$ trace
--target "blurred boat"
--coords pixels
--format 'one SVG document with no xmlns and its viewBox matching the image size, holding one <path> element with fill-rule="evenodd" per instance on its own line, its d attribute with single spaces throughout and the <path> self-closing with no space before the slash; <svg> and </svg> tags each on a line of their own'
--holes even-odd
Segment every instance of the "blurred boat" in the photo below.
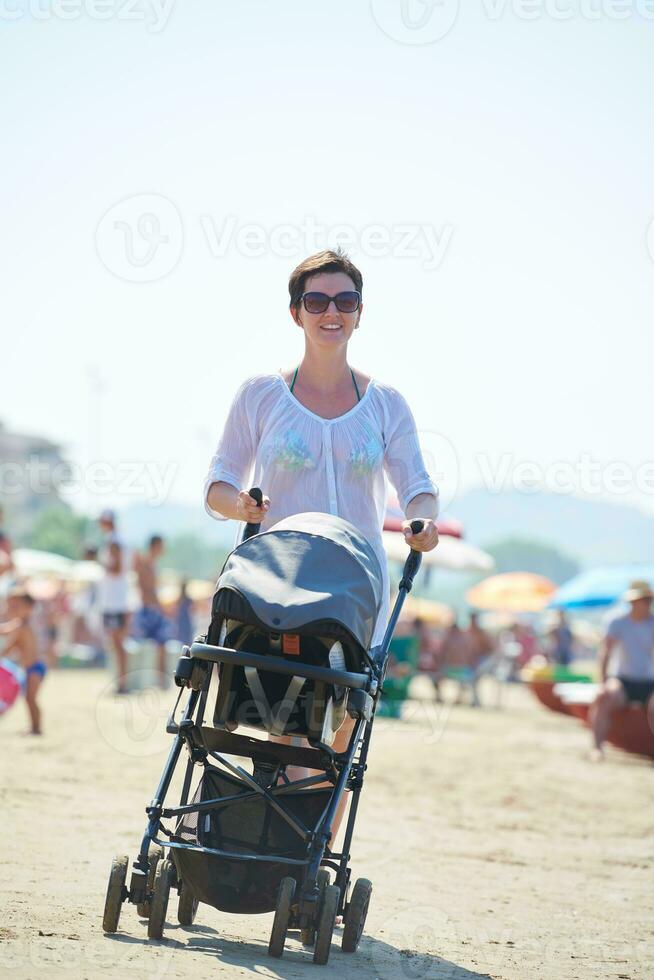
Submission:
<svg viewBox="0 0 654 980">
<path fill-rule="evenodd" d="M 647 711 L 642 705 L 631 704 L 613 714 L 607 741 L 614 746 L 630 753 L 654 758 L 654 732 L 650 724 Z M 572 714 L 590 728 L 589 716 L 590 710 L 599 691 L 599 684 L 563 684 L 555 685 L 554 694 L 559 697 L 571 714 Z"/>
<path fill-rule="evenodd" d="M 556 590 L 556 585 L 547 578 L 527 572 L 512 572 L 493 576 L 482 581 L 469 590 L 466 595 L 467 602 L 476 609 L 506 612 L 538 612 L 545 608 Z"/>
<path fill-rule="evenodd" d="M 521 671 L 521 677 L 527 684 L 539 702 L 552 711 L 568 715 L 573 714 L 570 708 L 555 689 L 562 685 L 587 686 L 592 684 L 592 678 L 588 675 L 574 672 L 564 666 L 549 664 L 542 665 L 531 665 Z"/>
</svg>

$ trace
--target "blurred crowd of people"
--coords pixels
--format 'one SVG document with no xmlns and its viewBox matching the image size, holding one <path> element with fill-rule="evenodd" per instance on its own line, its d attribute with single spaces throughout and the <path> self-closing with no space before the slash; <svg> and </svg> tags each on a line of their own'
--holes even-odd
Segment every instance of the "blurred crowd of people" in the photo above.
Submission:
<svg viewBox="0 0 654 980">
<path fill-rule="evenodd" d="M 107 655 L 112 653 L 116 667 L 116 694 L 127 694 L 128 650 L 130 640 L 137 644 L 149 641 L 156 646 L 156 667 L 161 687 L 167 686 L 169 673 L 166 668 L 167 646 L 172 640 L 178 647 L 192 642 L 198 618 L 206 618 L 206 603 L 194 601 L 189 595 L 186 581 L 181 581 L 174 597 L 162 600 L 159 585 L 158 562 L 166 550 L 162 535 L 152 535 L 143 550 L 131 552 L 119 537 L 114 511 L 106 510 L 99 515 L 98 524 L 101 540 L 98 546 L 89 544 L 80 557 L 80 561 L 93 563 L 88 578 L 71 583 L 52 575 L 24 577 L 16 566 L 11 538 L 4 525 L 4 515 L 0 507 L 0 643 L 2 657 L 14 659 L 22 672 L 21 680 L 29 712 L 31 734 L 41 734 L 41 725 L 38 692 L 48 670 L 56 666 L 60 657 L 82 648 L 86 654 L 86 661 L 102 667 L 107 661 Z M 4 703 L 0 677 L 0 714 Z"/>
<path fill-rule="evenodd" d="M 478 684 L 480 678 L 489 673 L 505 681 L 518 680 L 522 669 L 536 658 L 566 667 L 572 662 L 577 644 L 564 614 L 558 613 L 555 621 L 537 631 L 533 623 L 519 620 L 491 630 L 483 627 L 478 612 L 470 611 L 465 628 L 455 616 L 448 625 L 435 626 L 418 617 L 400 622 L 399 635 L 415 635 L 418 643 L 417 673 L 430 677 L 437 700 L 441 700 L 441 684 L 446 679 L 459 681 L 459 701 L 469 691 L 471 704 L 477 707 L 480 703 Z M 399 662 L 391 656 L 389 676 L 398 678 L 409 670 L 408 664 Z"/>
</svg>

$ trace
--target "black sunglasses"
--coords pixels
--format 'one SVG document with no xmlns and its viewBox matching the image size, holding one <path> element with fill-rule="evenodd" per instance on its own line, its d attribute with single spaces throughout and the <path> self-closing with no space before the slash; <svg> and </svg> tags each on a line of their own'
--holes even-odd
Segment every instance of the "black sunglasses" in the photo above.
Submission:
<svg viewBox="0 0 654 980">
<path fill-rule="evenodd" d="M 357 291 L 343 291 L 332 297 L 322 292 L 305 292 L 301 297 L 305 310 L 310 313 L 315 314 L 320 314 L 326 312 L 333 298 L 337 310 L 343 313 L 354 313 L 359 307 L 362 295 Z"/>
</svg>

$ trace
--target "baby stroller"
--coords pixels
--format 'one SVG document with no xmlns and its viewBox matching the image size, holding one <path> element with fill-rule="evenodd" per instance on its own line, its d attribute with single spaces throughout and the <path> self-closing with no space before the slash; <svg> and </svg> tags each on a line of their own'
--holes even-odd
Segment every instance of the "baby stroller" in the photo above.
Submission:
<svg viewBox="0 0 654 980">
<path fill-rule="evenodd" d="M 350 851 L 375 712 L 385 675 L 388 647 L 406 594 L 420 565 L 421 554 L 410 550 L 396 601 L 381 646 L 369 648 L 382 597 L 382 571 L 372 547 L 349 522 L 327 514 L 309 513 L 287 518 L 259 535 L 259 525 L 247 525 L 243 540 L 228 557 L 217 582 L 208 634 L 184 649 L 174 676 L 180 691 L 166 729 L 176 737 L 154 798 L 146 810 L 149 821 L 127 887 L 128 857 L 115 857 L 110 874 L 103 920 L 105 933 L 117 931 L 123 901 L 131 902 L 148 922 L 148 937 L 161 940 L 171 889 L 178 891 L 178 921 L 191 926 L 200 902 L 233 914 L 275 912 L 268 950 L 271 956 L 281 957 L 288 929 L 300 929 L 303 944 L 313 947 L 314 963 L 328 962 L 336 916 L 343 915 L 342 950 L 354 953 L 362 935 L 372 889 L 371 881 L 359 878 L 351 888 Z M 334 851 L 330 827 L 345 790 L 352 792 L 342 851 Z M 178 807 L 164 802 L 184 747 L 188 753 Z M 334 751 L 334 736 L 347 715 L 355 721 L 346 751 Z M 287 767 L 302 767 L 315 773 L 301 778 L 288 778 Z M 177 709 L 187 691 L 186 705 L 178 721 Z M 199 779 L 191 796 L 193 776 L 199 770 Z M 290 736 L 284 744 L 268 737 Z M 422 522 L 412 522 L 414 533 L 422 529 Z M 248 770 L 234 759 L 249 760 Z M 250 491 L 260 504 L 260 490 Z M 236 731 L 243 726 L 257 734 Z"/>
</svg>

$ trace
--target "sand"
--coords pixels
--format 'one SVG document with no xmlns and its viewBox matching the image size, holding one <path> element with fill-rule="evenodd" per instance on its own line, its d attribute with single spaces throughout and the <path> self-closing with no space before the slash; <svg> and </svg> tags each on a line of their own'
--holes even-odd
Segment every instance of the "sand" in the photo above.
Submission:
<svg viewBox="0 0 654 980">
<path fill-rule="evenodd" d="M 609 750 L 607 761 L 597 766 L 587 762 L 588 734 L 577 721 L 545 711 L 520 687 L 508 687 L 501 710 L 416 704 L 405 722 L 377 719 L 353 849 L 353 873 L 373 880 L 374 891 L 364 939 L 357 954 L 347 955 L 335 944 L 327 967 L 316 967 L 293 933 L 282 961 L 266 956 L 272 916 L 235 917 L 201 905 L 193 928 L 178 926 L 172 899 L 164 942 L 150 942 L 133 906 L 124 905 L 118 934 L 105 937 L 100 925 L 111 856 L 122 852 L 134 856 L 145 825 L 144 807 L 154 792 L 171 739 L 163 730 L 172 696 L 144 693 L 124 699 L 110 697 L 106 672 L 62 671 L 48 675 L 43 689 L 44 737 L 24 737 L 25 713 L 21 703 L 0 720 L 3 847 L 0 904 L 0 975 L 14 978 L 229 978 L 256 973 L 265 977 L 341 976 L 362 978 L 548 980 L 623 978 L 650 980 L 654 974 L 653 800 L 654 768 L 650 762 Z"/>
</svg>

